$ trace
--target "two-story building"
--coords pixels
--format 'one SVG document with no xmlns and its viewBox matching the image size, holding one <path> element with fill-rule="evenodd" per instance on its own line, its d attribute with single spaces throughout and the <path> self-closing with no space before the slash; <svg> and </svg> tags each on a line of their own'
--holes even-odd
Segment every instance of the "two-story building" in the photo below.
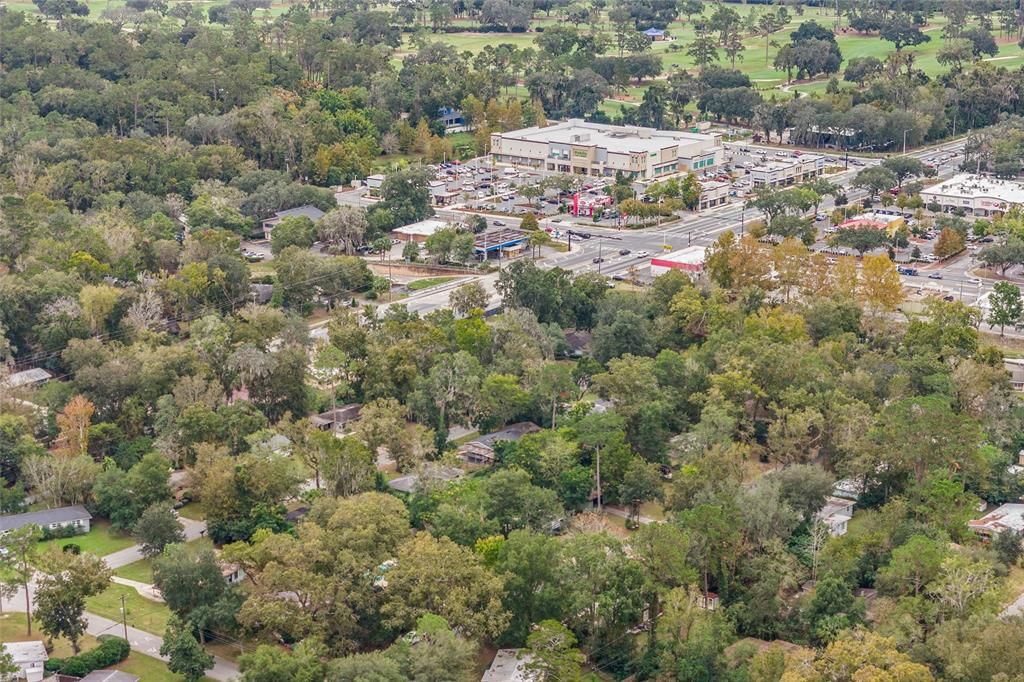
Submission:
<svg viewBox="0 0 1024 682">
<path fill-rule="evenodd" d="M 495 163 L 522 166 L 555 172 L 598 177 L 613 177 L 618 173 L 640 180 L 654 180 L 692 171 L 702 172 L 717 167 L 721 162 L 723 151 L 719 136 L 679 131 L 667 131 L 635 126 L 620 126 L 569 119 L 568 121 L 502 133 L 494 133 L 491 137 L 491 151 Z"/>
</svg>

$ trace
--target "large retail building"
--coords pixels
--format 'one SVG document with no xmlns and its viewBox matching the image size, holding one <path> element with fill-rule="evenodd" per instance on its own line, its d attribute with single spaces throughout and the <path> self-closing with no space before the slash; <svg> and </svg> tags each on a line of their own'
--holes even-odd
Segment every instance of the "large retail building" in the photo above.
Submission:
<svg viewBox="0 0 1024 682">
<path fill-rule="evenodd" d="M 946 181 L 921 189 L 921 198 L 928 204 L 938 204 L 942 211 L 949 212 L 959 209 L 977 216 L 986 216 L 1004 213 L 1013 207 L 1024 205 L 1024 185 L 1010 180 L 998 179 L 972 174 L 959 174 Z"/>
<path fill-rule="evenodd" d="M 720 165 L 723 152 L 719 136 L 689 132 L 659 130 L 650 128 L 591 123 L 577 118 L 551 125 L 491 134 L 491 152 L 496 163 L 522 166 L 549 171 L 610 178 L 620 172 L 633 179 L 655 179 L 692 171 L 704 172 Z"/>
</svg>

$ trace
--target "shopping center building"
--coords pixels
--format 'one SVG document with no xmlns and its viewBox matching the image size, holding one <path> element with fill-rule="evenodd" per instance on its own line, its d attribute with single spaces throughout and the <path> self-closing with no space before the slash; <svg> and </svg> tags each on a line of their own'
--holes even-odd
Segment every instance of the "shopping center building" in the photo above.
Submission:
<svg viewBox="0 0 1024 682">
<path fill-rule="evenodd" d="M 1004 213 L 1014 206 L 1024 206 L 1024 185 L 1010 180 L 999 179 L 973 174 L 959 174 L 943 182 L 922 189 L 921 197 L 926 204 L 938 204 L 943 212 L 951 212 L 961 208 L 966 213 L 978 216 L 987 216 Z"/>
<path fill-rule="evenodd" d="M 490 150 L 495 163 L 595 177 L 611 177 L 620 172 L 633 179 L 662 179 L 679 173 L 711 171 L 722 162 L 723 150 L 719 136 L 692 132 L 666 131 L 649 128 L 585 122 L 579 118 L 550 125 L 492 134 Z"/>
</svg>

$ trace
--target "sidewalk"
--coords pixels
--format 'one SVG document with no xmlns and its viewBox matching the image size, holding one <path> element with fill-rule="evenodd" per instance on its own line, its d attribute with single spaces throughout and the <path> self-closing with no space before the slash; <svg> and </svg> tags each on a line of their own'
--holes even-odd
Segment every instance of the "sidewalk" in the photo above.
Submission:
<svg viewBox="0 0 1024 682">
<path fill-rule="evenodd" d="M 127 630 L 127 637 L 132 650 L 166 662 L 167 658 L 159 654 L 162 643 L 162 638 L 129 626 Z M 107 634 L 123 637 L 125 633 L 125 627 L 120 623 L 94 614 L 86 613 L 87 627 L 87 633 L 96 636 Z M 214 657 L 214 667 L 206 672 L 206 676 L 212 679 L 225 682 L 234 679 L 240 674 L 238 668 L 232 663 L 218 657 Z"/>
<path fill-rule="evenodd" d="M 167 662 L 167 658 L 159 655 L 159 651 L 162 645 L 162 637 L 128 626 L 127 631 L 127 638 L 133 651 Z M 87 623 L 86 633 L 95 636 L 110 634 L 123 637 L 126 632 L 123 624 L 93 613 L 85 612 L 84 617 Z M 238 678 L 240 671 L 234 663 L 215 656 L 213 669 L 207 671 L 206 676 L 220 682 L 225 682 Z M 102 557 L 112 569 L 129 564 L 142 558 L 138 545 Z M 5 612 L 25 613 L 25 590 L 20 588 L 10 599 L 0 597 L 0 604 Z M 182 518 L 187 540 L 191 540 L 200 537 L 206 530 L 206 523 Z M 155 589 L 150 585 L 116 577 L 111 582 L 132 586 L 146 598 L 153 600 L 158 599 L 143 592 L 141 588 Z M 35 580 L 29 583 L 29 591 L 34 611 L 35 597 Z"/>
<path fill-rule="evenodd" d="M 154 585 L 124 578 L 114 575 L 110 577 L 113 583 L 122 585 L 133 588 L 143 597 L 152 601 L 163 603 L 164 599 L 159 591 Z"/>
</svg>

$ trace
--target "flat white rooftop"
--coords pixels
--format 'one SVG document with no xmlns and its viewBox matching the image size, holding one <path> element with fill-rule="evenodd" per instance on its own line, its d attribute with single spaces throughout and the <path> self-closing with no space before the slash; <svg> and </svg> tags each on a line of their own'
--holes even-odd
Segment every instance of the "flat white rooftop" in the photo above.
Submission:
<svg viewBox="0 0 1024 682">
<path fill-rule="evenodd" d="M 990 198 L 1012 204 L 1024 204 L 1024 184 L 1012 181 L 971 174 L 959 174 L 946 181 L 923 189 L 921 193 L 964 198 Z"/>
<path fill-rule="evenodd" d="M 691 246 L 679 250 L 664 254 L 655 256 L 651 259 L 652 264 L 657 265 L 660 263 L 671 263 L 696 266 L 703 265 L 706 255 L 706 248 L 702 246 Z"/>
<path fill-rule="evenodd" d="M 428 236 L 432 235 L 439 230 L 449 226 L 448 222 L 434 219 L 428 219 L 416 223 L 396 228 L 391 231 L 411 236 Z"/>
<path fill-rule="evenodd" d="M 784 159 L 773 159 L 748 167 L 752 171 L 767 171 L 784 170 L 803 165 L 807 163 L 815 163 L 820 159 L 825 159 L 822 155 L 804 154 L 799 157 Z"/>
<path fill-rule="evenodd" d="M 711 135 L 678 131 L 667 131 L 635 126 L 624 126 L 587 122 L 580 119 L 570 119 L 564 122 L 542 127 L 537 126 L 499 134 L 504 138 L 525 140 L 542 143 L 552 143 L 581 146 L 601 147 L 616 153 L 647 153 L 656 152 L 668 147 L 697 143 L 716 144 L 718 137 Z"/>
<path fill-rule="evenodd" d="M 850 218 L 850 221 L 868 221 L 888 224 L 899 221 L 904 220 L 904 216 L 876 212 L 874 211 L 866 211 Z"/>
</svg>

